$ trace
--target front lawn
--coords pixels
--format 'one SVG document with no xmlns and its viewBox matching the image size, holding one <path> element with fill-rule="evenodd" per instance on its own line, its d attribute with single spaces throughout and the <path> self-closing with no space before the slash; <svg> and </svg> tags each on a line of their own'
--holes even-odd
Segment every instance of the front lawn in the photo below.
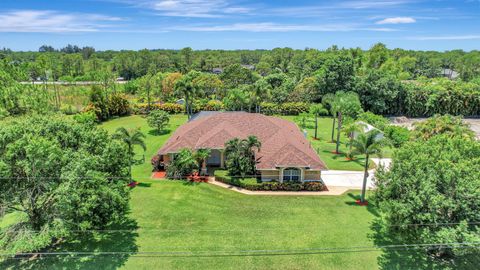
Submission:
<svg viewBox="0 0 480 270">
<path fill-rule="evenodd" d="M 147 135 L 146 163 L 134 167 L 134 177 L 141 183 L 131 191 L 131 212 L 128 219 L 106 231 L 92 232 L 80 232 L 76 238 L 46 251 L 73 252 L 69 254 L 50 255 L 31 260 L 10 259 L 0 263 L 0 269 L 293 269 L 444 269 L 432 266 L 428 258 L 418 257 L 416 253 L 394 250 L 379 250 L 375 245 L 393 244 L 374 229 L 375 208 L 358 206 L 354 203 L 360 191 L 353 191 L 341 196 L 259 196 L 245 195 L 206 183 L 194 184 L 188 182 L 150 179 L 151 171 L 150 158 L 166 140 L 173 130 L 186 120 L 186 116 L 174 115 L 169 126 L 170 134 L 160 135 L 150 134 L 145 119 L 139 116 L 131 116 L 110 121 L 102 125 L 111 132 L 121 126 L 129 128 L 140 127 Z M 4 219 L 0 223 L 10 222 Z"/>
</svg>

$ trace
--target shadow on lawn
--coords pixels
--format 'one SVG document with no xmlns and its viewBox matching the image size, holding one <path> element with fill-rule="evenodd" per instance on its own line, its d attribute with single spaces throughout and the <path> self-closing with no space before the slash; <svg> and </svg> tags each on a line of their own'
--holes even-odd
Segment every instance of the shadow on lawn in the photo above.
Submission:
<svg viewBox="0 0 480 270">
<path fill-rule="evenodd" d="M 470 255 L 458 256 L 453 258 L 443 259 L 435 258 L 427 253 L 426 248 L 385 248 L 387 247 L 381 249 L 382 253 L 377 259 L 379 268 L 384 270 L 397 269 L 448 269 L 458 269 L 462 270 L 473 269 L 477 269 L 480 264 L 480 257 L 477 255 Z M 370 236 L 376 246 L 397 245 L 403 244 L 406 242 L 387 229 L 385 227 L 378 217 L 376 218 L 371 227 L 373 233 Z"/>
<path fill-rule="evenodd" d="M 138 248 L 135 241 L 139 234 L 135 231 L 138 227 L 136 221 L 127 218 L 123 223 L 115 225 L 108 229 L 115 231 L 108 231 L 92 233 L 80 233 L 67 242 L 60 245 L 41 252 L 82 252 L 86 253 L 97 252 L 137 252 Z M 32 259 L 10 259 L 0 262 L 0 269 L 101 269 L 112 270 L 123 266 L 130 256 L 130 254 L 100 254 L 90 255 L 70 254 L 68 255 L 46 255 Z"/>
<path fill-rule="evenodd" d="M 480 256 L 471 255 L 465 256 L 460 256 L 446 260 L 436 259 L 427 254 L 426 250 L 418 248 L 416 249 L 401 247 L 394 248 L 385 246 L 399 245 L 404 244 L 413 244 L 407 243 L 390 230 L 387 229 L 382 221 L 374 203 L 370 202 L 366 208 L 371 213 L 375 216 L 374 220 L 370 228 L 371 230 L 368 236 L 373 242 L 375 246 L 383 247 L 381 255 L 377 258 L 379 269 L 387 270 L 394 269 L 402 270 L 405 269 L 452 269 L 458 269 L 462 270 L 473 269 L 477 269 L 480 264 Z M 347 195 L 352 199 L 344 203 L 356 207 L 366 207 L 357 205 L 355 201 L 360 199 L 360 195 L 349 193 Z"/>
</svg>

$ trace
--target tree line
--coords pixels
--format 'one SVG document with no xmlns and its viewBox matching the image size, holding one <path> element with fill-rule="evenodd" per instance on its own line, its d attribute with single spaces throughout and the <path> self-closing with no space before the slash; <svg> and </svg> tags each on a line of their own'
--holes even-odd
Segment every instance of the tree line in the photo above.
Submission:
<svg viewBox="0 0 480 270">
<path fill-rule="evenodd" d="M 189 48 L 178 50 L 98 51 L 88 47 L 68 46 L 60 50 L 42 46 L 40 52 L 15 52 L 4 49 L 0 54 L 1 61 L 0 68 L 1 76 L 6 78 L 0 90 L 30 87 L 15 85 L 15 82 L 32 80 L 55 81 L 61 80 L 70 81 L 75 80 L 100 82 L 105 91 L 119 91 L 136 96 L 140 102 L 151 103 L 175 102 L 181 98 L 185 99 L 187 112 L 191 113 L 197 102 L 206 103 L 211 100 L 220 101 L 224 109 L 233 110 L 260 111 L 261 106 L 291 102 L 319 103 L 325 95 L 341 91 L 358 93 L 364 110 L 384 115 L 430 116 L 438 113 L 469 116 L 480 114 L 480 51 L 465 52 L 458 50 L 446 52 L 428 52 L 397 49 L 391 50 L 380 42 L 367 51 L 359 49 L 341 49 L 335 46 L 323 51 L 314 49 L 296 50 L 289 48 L 278 48 L 271 50 L 241 50 L 233 51 L 211 50 L 195 51 Z M 118 76 L 130 81 L 121 86 L 114 84 Z M 3 108 L 14 101 L 3 101 Z M 450 75 L 454 73 L 459 76 L 455 79 Z"/>
</svg>

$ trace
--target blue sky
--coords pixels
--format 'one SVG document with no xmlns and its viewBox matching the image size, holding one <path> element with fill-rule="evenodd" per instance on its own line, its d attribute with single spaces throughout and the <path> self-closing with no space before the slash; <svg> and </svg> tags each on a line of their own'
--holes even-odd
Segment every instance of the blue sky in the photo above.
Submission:
<svg viewBox="0 0 480 270">
<path fill-rule="evenodd" d="M 459 0 L 455 1 L 439 0 L 430 1 L 414 0 L 362 0 L 321 1 L 281 0 L 276 1 L 226 0 L 0 0 L 0 47 L 7 47 L 16 50 L 36 50 L 43 44 L 62 47 L 69 43 L 81 46 L 93 46 L 99 50 L 114 49 L 152 49 L 161 48 L 176 49 L 189 46 L 195 49 L 268 49 L 278 47 L 289 47 L 301 49 L 306 47 L 324 49 L 334 44 L 343 47 L 359 47 L 367 49 L 376 42 L 384 42 L 388 47 L 421 50 L 447 50 L 458 49 L 471 50 L 480 49 L 480 0 Z"/>
</svg>

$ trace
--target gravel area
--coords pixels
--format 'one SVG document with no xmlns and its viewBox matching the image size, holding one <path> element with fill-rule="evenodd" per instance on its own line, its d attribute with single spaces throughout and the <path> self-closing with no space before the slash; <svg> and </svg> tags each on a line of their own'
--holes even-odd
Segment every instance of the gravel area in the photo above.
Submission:
<svg viewBox="0 0 480 270">
<path fill-rule="evenodd" d="M 394 125 L 402 126 L 406 127 L 410 129 L 412 128 L 413 123 L 425 120 L 427 118 L 417 118 L 397 117 L 391 117 L 390 119 Z M 469 124 L 471 128 L 476 134 L 477 139 L 480 139 L 480 118 L 465 118 L 467 119 L 463 119 L 463 121 Z"/>
</svg>

